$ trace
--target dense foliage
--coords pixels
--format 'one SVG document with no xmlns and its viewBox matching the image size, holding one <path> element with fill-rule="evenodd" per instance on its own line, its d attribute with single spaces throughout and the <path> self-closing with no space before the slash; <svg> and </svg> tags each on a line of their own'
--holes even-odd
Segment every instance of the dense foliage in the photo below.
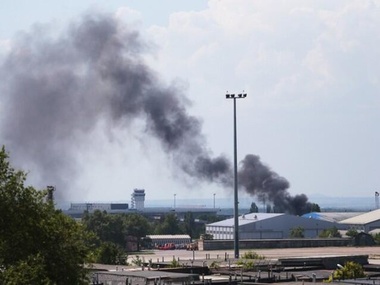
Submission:
<svg viewBox="0 0 380 285">
<path fill-rule="evenodd" d="M 161 217 L 159 220 L 154 219 L 150 220 L 142 215 L 138 214 L 111 214 L 104 211 L 96 210 L 92 213 L 86 212 L 81 222 L 87 230 L 93 233 L 97 237 L 96 244 L 96 248 L 92 253 L 92 261 L 97 263 L 116 264 L 125 264 L 128 254 L 135 251 L 139 251 L 141 247 L 148 248 L 151 246 L 151 241 L 145 235 L 156 234 L 187 234 L 192 238 L 199 238 L 204 229 L 204 224 L 220 220 L 215 214 L 199 215 L 197 219 L 201 222 L 196 222 L 192 212 L 186 213 L 182 221 L 178 219 L 176 213 L 170 213 Z M 128 244 L 128 240 L 137 243 L 137 249 L 132 249 Z"/>
<path fill-rule="evenodd" d="M 363 268 L 360 264 L 350 261 L 343 266 L 342 266 L 334 271 L 327 281 L 329 282 L 333 282 L 335 280 L 353 279 L 358 278 L 365 277 L 364 269 Z"/>
<path fill-rule="evenodd" d="M 349 229 L 346 233 L 346 235 L 350 237 L 354 237 L 357 236 L 358 232 L 356 229 Z"/>
<path fill-rule="evenodd" d="M 155 234 L 162 235 L 167 235 L 182 234 L 183 232 L 180 226 L 180 225 L 179 221 L 174 213 L 169 213 L 171 214 L 167 214 L 164 218 L 163 221 L 157 224 L 155 230 Z"/>
<path fill-rule="evenodd" d="M 317 204 L 316 203 L 312 203 L 310 206 L 310 208 L 309 212 L 321 212 L 320 206 Z"/>
<path fill-rule="evenodd" d="M 380 233 L 375 233 L 377 234 L 372 235 L 374 240 L 377 245 L 380 245 Z"/>
<path fill-rule="evenodd" d="M 260 255 L 257 253 L 253 251 L 250 251 L 243 253 L 241 256 L 242 259 L 265 259 L 265 256 L 261 255 Z"/>
<path fill-rule="evenodd" d="M 290 232 L 290 237 L 293 238 L 304 238 L 304 228 L 299 226 L 299 227 L 292 228 Z"/>
<path fill-rule="evenodd" d="M 319 235 L 319 237 L 322 238 L 340 238 L 342 237 L 341 234 L 336 227 L 332 227 L 334 228 L 324 229 Z"/>
<path fill-rule="evenodd" d="M 25 186 L 26 174 L 21 171 L 17 171 L 10 166 L 9 159 L 4 147 L 0 151 L 0 264 L 2 268 L 0 272 L 0 284 L 87 284 L 87 272 L 84 266 L 91 249 L 92 235 L 85 231 L 83 227 L 70 218 L 55 209 L 53 204 L 45 202 L 47 191 L 38 191 L 29 186 Z"/>
<path fill-rule="evenodd" d="M 258 213 L 259 211 L 259 209 L 257 205 L 255 204 L 257 203 L 252 202 L 250 208 L 249 213 Z"/>
<path fill-rule="evenodd" d="M 105 211 L 96 210 L 92 213 L 86 212 L 82 220 L 84 227 L 89 231 L 94 233 L 98 238 L 96 243 L 97 247 L 93 254 L 93 261 L 98 263 L 109 264 L 125 264 L 128 250 L 127 243 L 128 238 L 131 237 L 136 241 L 138 246 L 137 250 L 138 250 L 143 237 L 151 232 L 151 227 L 147 219 L 140 215 L 136 214 L 110 214 Z"/>
</svg>

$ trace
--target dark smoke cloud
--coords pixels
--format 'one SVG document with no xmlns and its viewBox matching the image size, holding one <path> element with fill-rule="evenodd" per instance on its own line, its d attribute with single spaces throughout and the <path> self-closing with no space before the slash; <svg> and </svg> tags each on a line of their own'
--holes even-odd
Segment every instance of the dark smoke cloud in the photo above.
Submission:
<svg viewBox="0 0 380 285">
<path fill-rule="evenodd" d="M 32 32 L 20 35 L 14 43 L 13 48 L 1 67 L 3 112 L 1 120 L 1 134 L 7 148 L 11 153 L 11 157 L 34 164 L 33 173 L 39 173 L 41 181 L 53 181 L 59 191 L 58 196 L 71 199 L 76 194 L 70 193 L 70 184 L 80 172 L 76 165 L 76 156 L 86 138 L 101 120 L 109 129 L 126 128 L 132 120 L 141 119 L 146 125 L 146 132 L 158 139 L 164 151 L 169 154 L 183 172 L 199 180 L 219 183 L 227 187 L 232 187 L 232 170 L 230 162 L 224 156 L 212 157 L 206 146 L 205 138 L 202 134 L 200 120 L 188 114 L 187 109 L 189 102 L 178 88 L 163 85 L 156 74 L 146 66 L 141 56 L 146 48 L 137 31 L 130 30 L 112 17 L 104 14 L 84 15 L 80 21 L 71 24 L 67 31 L 58 36 L 54 36 L 44 27 L 35 28 Z M 249 155 L 242 161 L 242 168 L 239 174 L 241 184 L 250 194 L 272 202 L 277 209 L 296 213 L 298 203 L 307 203 L 306 196 L 291 197 L 287 191 L 289 184 L 284 178 L 280 177 L 261 164 L 257 156 Z"/>
<path fill-rule="evenodd" d="M 188 101 L 178 89 L 161 84 L 155 73 L 146 66 L 140 56 L 145 47 L 137 32 L 129 30 L 109 15 L 85 15 L 79 22 L 73 23 L 63 35 L 56 37 L 49 36 L 45 28 L 36 28 L 31 33 L 21 35 L 15 43 L 14 47 L 2 66 L 0 72 L 5 84 L 2 97 L 6 102 L 5 112 L 1 121 L 1 133 L 12 156 L 35 164 L 33 171 L 39 173 L 42 181 L 53 181 L 62 196 L 69 191 L 69 186 L 79 171 L 75 166 L 75 156 L 85 136 L 95 128 L 99 120 L 105 121 L 108 128 L 126 127 L 130 121 L 141 117 L 146 123 L 146 131 L 157 138 L 166 152 L 170 153 L 181 169 L 191 176 L 205 180 L 223 183 L 228 180 L 231 172 L 229 163 L 224 157 L 212 158 L 206 149 L 200 121 L 186 112 Z"/>
<path fill-rule="evenodd" d="M 276 172 L 272 171 L 269 167 L 262 163 L 259 156 L 250 154 L 245 157 L 241 163 L 241 167 L 238 176 L 240 186 L 242 187 L 250 194 L 257 197 L 262 202 L 268 202 L 273 204 L 274 210 L 279 213 L 284 212 L 300 215 L 309 211 L 312 205 L 308 202 L 308 198 L 303 194 L 294 196 L 291 196 L 287 189 L 289 188 L 290 184 L 284 177 L 279 176 Z"/>
</svg>

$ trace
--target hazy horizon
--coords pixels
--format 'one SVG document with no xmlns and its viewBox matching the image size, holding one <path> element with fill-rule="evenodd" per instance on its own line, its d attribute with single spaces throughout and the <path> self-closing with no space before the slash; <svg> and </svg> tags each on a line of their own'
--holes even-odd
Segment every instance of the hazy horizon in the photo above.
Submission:
<svg viewBox="0 0 380 285">
<path fill-rule="evenodd" d="M 335 209 L 345 211 L 345 210 L 364 211 L 376 210 L 376 204 L 375 197 L 366 196 L 354 197 L 338 197 L 326 196 L 317 194 L 315 197 L 311 196 L 309 197 L 311 202 L 316 203 L 321 207 L 321 210 Z M 179 199 L 176 197 L 175 202 L 176 208 L 214 208 L 214 201 L 212 196 L 210 199 L 203 199 L 185 198 Z M 62 206 L 62 208 L 68 208 L 71 203 L 128 203 L 130 206 L 130 200 L 125 200 L 111 199 L 102 201 L 98 200 L 66 201 L 57 201 L 58 204 Z M 171 199 L 146 199 L 144 203 L 145 207 L 157 207 L 174 208 L 174 197 Z M 215 198 L 215 208 L 219 208 L 228 209 L 233 208 L 233 203 L 232 199 L 224 198 Z M 261 211 L 263 212 L 264 204 L 254 199 L 250 200 L 245 199 L 239 201 L 239 208 L 244 209 L 249 209 L 252 202 L 255 202 Z"/>
</svg>

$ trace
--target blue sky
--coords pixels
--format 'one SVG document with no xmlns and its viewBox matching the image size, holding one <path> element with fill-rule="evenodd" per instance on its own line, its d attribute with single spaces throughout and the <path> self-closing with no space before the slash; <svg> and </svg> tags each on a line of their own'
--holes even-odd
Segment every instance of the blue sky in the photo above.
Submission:
<svg viewBox="0 0 380 285">
<path fill-rule="evenodd" d="M 14 1 L 1 1 L 0 18 L 0 53 L 3 59 L 12 48 L 12 42 L 19 31 L 30 31 L 32 25 L 39 23 L 49 25 L 58 30 L 63 29 L 87 11 L 102 11 L 114 15 L 125 25 L 137 30 L 149 47 L 142 55 L 146 63 L 166 85 L 178 85 L 191 103 L 188 112 L 200 119 L 209 150 L 216 155 L 223 154 L 232 159 L 232 103 L 224 99 L 225 92 L 247 92 L 249 97 L 238 102 L 238 127 L 239 161 L 248 153 L 256 154 L 274 171 L 290 181 L 290 194 L 322 195 L 339 197 L 350 196 L 372 196 L 380 187 L 379 163 L 380 75 L 380 1 L 253 1 L 247 0 L 227 1 L 159 1 L 158 5 L 151 1 Z M 131 129 L 112 132 L 111 136 L 101 128 L 92 130 L 97 142 L 89 142 L 78 155 L 78 160 L 73 162 L 80 166 L 81 172 L 72 183 L 71 200 L 128 200 L 133 188 L 145 188 L 149 199 L 171 198 L 175 193 L 178 200 L 188 197 L 212 199 L 214 192 L 219 198 L 231 196 L 231 192 L 214 185 L 183 179 L 165 152 L 154 142 L 141 135 L 141 127 L 138 121 Z M 33 164 L 16 158 L 16 163 L 29 171 L 33 183 L 43 185 L 49 179 L 34 171 Z M 0 102 L 0 107 L 5 111 L 6 105 Z M 18 150 L 9 145 L 11 153 Z M 0 128 L 0 138 L 6 139 Z M 251 199 L 242 193 L 242 199 Z"/>
</svg>

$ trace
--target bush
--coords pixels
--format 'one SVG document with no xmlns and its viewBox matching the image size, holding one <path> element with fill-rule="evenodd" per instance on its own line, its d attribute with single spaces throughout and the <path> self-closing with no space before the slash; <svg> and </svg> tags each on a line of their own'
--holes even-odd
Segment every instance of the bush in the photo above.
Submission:
<svg viewBox="0 0 380 285">
<path fill-rule="evenodd" d="M 350 237 L 355 237 L 358 233 L 359 232 L 355 229 L 351 229 L 347 231 L 346 235 Z"/>
<path fill-rule="evenodd" d="M 246 259 L 265 259 L 265 257 L 260 255 L 255 252 L 251 251 L 247 251 L 249 252 L 245 252 L 241 257 L 241 258 Z"/>
<path fill-rule="evenodd" d="M 255 263 L 251 260 L 239 260 L 237 263 L 237 265 L 242 267 L 243 269 L 247 270 L 251 270 L 255 268 Z"/>
<path fill-rule="evenodd" d="M 364 271 L 362 266 L 360 264 L 353 262 L 348 262 L 341 268 L 339 268 L 333 272 L 332 277 L 331 275 L 327 281 L 328 282 L 332 282 L 335 280 L 353 279 L 358 278 L 365 277 Z"/>
<path fill-rule="evenodd" d="M 125 253 L 121 247 L 111 242 L 104 242 L 100 246 L 97 258 L 97 263 L 116 265 L 116 264 L 125 265 L 126 265 Z"/>
<path fill-rule="evenodd" d="M 135 258 L 132 258 L 132 264 L 136 265 L 137 266 L 142 266 L 143 264 L 143 260 L 139 257 L 141 256 L 136 255 Z"/>
<path fill-rule="evenodd" d="M 290 237 L 295 238 L 304 238 L 304 228 L 300 227 L 295 227 L 297 228 L 292 228 L 290 233 Z"/>
<path fill-rule="evenodd" d="M 210 264 L 210 266 L 209 267 L 214 269 L 218 269 L 220 266 L 220 262 L 214 261 Z"/>
<path fill-rule="evenodd" d="M 373 235 L 374 240 L 377 245 L 380 245 L 380 233 L 375 233 L 377 234 Z"/>
<path fill-rule="evenodd" d="M 319 235 L 320 238 L 331 238 L 335 237 L 340 238 L 342 237 L 340 233 L 336 227 L 334 227 L 332 228 L 323 230 Z"/>
<path fill-rule="evenodd" d="M 180 267 L 180 265 L 179 261 L 174 258 L 173 258 L 169 266 L 171 268 L 175 268 Z"/>
</svg>

